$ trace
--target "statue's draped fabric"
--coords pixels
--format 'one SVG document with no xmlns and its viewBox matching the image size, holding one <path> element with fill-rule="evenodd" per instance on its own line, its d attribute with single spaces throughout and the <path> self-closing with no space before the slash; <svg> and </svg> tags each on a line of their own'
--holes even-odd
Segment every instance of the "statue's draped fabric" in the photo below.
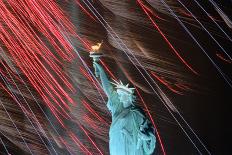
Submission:
<svg viewBox="0 0 232 155">
<path fill-rule="evenodd" d="M 110 154 L 113 155 L 146 155 L 150 154 L 154 151 L 156 139 L 155 138 L 154 133 L 151 128 L 147 124 L 148 121 L 144 115 L 142 111 L 134 106 L 132 106 L 125 108 L 121 105 L 123 104 L 119 102 L 118 95 L 115 91 L 113 91 L 109 98 L 107 105 L 108 109 L 111 111 L 112 117 L 112 123 L 110 129 L 109 135 L 110 139 L 109 148 L 110 146 Z M 149 138 L 149 140 L 144 140 L 140 139 L 139 134 L 140 131 L 141 133 L 141 128 L 142 126 L 144 130 L 145 129 L 143 133 L 147 135 Z"/>
</svg>

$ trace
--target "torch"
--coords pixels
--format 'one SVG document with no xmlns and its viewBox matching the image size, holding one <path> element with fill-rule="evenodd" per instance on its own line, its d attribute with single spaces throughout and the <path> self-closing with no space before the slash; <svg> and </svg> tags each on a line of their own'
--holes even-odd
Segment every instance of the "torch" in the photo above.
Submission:
<svg viewBox="0 0 232 155">
<path fill-rule="evenodd" d="M 103 40 L 101 43 L 97 43 L 96 45 L 91 46 L 92 50 L 90 53 L 90 57 L 92 58 L 94 62 L 97 62 L 101 59 L 99 58 L 103 56 L 103 52 L 102 54 L 99 50 L 103 42 Z M 95 69 L 95 73 L 96 77 L 98 77 L 98 73 L 96 67 Z"/>
</svg>

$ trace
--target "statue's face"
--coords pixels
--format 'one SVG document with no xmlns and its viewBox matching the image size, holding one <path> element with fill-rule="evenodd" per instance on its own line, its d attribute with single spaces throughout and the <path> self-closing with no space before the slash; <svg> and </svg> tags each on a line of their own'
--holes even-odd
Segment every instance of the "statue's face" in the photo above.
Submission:
<svg viewBox="0 0 232 155">
<path fill-rule="evenodd" d="M 132 103 L 132 95 L 129 93 L 120 89 L 117 89 L 117 91 L 119 98 L 120 102 L 123 103 L 123 107 L 125 108 L 130 106 Z"/>
</svg>

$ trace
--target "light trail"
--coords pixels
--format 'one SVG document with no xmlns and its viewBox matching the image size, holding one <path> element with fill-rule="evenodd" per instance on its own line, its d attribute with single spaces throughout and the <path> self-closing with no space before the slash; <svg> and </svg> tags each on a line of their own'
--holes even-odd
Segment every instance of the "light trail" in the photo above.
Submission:
<svg viewBox="0 0 232 155">
<path fill-rule="evenodd" d="M 114 75 L 109 69 L 106 65 L 101 59 L 100 62 L 106 70 L 114 80 L 118 80 L 117 79 Z"/>
<path fill-rule="evenodd" d="M 207 15 L 214 23 L 224 34 L 228 39 L 229 40 L 232 42 L 232 39 L 230 37 L 222 28 L 214 19 L 215 18 L 211 18 L 213 17 L 201 6 L 203 5 L 199 5 L 201 4 L 196 0 L 193 1 L 204 11 Z"/>
<path fill-rule="evenodd" d="M 16 130 L 23 141 L 23 142 L 30 153 L 30 154 L 34 155 L 33 154 L 27 143 L 19 130 L 12 118 L 6 108 L 2 102 L 1 98 L 0 100 L 0 103 L 5 111 L 7 115 L 11 121 Z M 0 75 L 1 77 L 1 73 Z"/>
<path fill-rule="evenodd" d="M 21 95 L 21 96 L 29 109 L 31 113 L 35 119 L 36 122 L 42 134 L 43 132 L 46 139 L 54 151 L 56 155 L 57 153 L 53 146 L 51 142 L 44 131 L 43 129 L 42 131 L 42 127 L 39 121 L 31 108 L 29 104 L 25 98 L 22 92 L 19 88 L 15 81 L 9 72 L 7 71 L 8 74 L 13 82 L 13 84 L 14 84 Z M 42 142 L 50 153 L 51 154 L 50 150 L 47 146 L 40 134 L 35 127 L 32 122 L 30 122 L 33 127 L 38 135 Z M 30 121 L 29 117 L 25 114 L 29 121 Z M 2 63 L 5 69 L 6 69 L 6 66 Z M 11 88 L 8 88 L 8 89 L 12 91 Z M 5 80 L 4 81 L 5 83 Z M 13 95 L 13 92 L 12 93 Z"/>
<path fill-rule="evenodd" d="M 84 126 L 79 125 L 79 127 L 83 130 L 85 134 L 88 138 L 98 151 L 101 155 L 103 155 L 102 151 L 101 151 L 94 141 L 92 139 L 87 132 L 83 127 Z"/>
<path fill-rule="evenodd" d="M 50 149 L 48 148 L 41 135 L 32 122 L 27 113 L 29 113 L 26 109 L 22 104 L 16 95 L 13 93 L 12 88 L 2 75 L 0 75 L 0 76 L 9 90 L 9 91 L 6 90 L 7 89 L 3 87 L 12 97 L 16 102 L 19 106 L 28 120 L 31 125 L 35 131 L 36 133 L 39 137 L 41 141 L 45 146 L 46 148 L 49 152 L 51 155 Z M 28 104 L 28 102 L 26 100 L 18 87 L 15 82 L 14 83 L 16 86 L 22 97 L 29 108 L 30 111 L 33 115 L 35 119 L 36 117 L 36 122 L 41 126 L 34 113 Z M 53 149 L 55 152 L 57 154 L 52 144 L 49 140 L 48 137 L 45 136 Z M 42 133 L 44 132 L 42 131 L 41 131 Z M 12 80 L 14 81 L 13 78 Z"/>
<path fill-rule="evenodd" d="M 137 1 L 140 5 L 143 10 L 148 17 L 152 23 L 153 25 L 161 35 L 166 42 L 169 46 L 174 52 L 184 65 L 188 67 L 194 74 L 198 75 L 198 74 L 185 60 L 181 57 L 179 53 L 170 42 L 164 34 L 159 27 L 151 17 L 147 11 L 145 7 L 141 1 L 142 0 L 137 0 Z"/>
<path fill-rule="evenodd" d="M 59 23 L 60 21 L 64 22 L 65 21 L 64 17 L 61 17 L 58 10 L 54 7 L 55 3 L 51 1 L 42 0 L 26 2 L 22 0 L 18 3 L 12 0 L 10 0 L 6 3 L 10 4 L 6 7 L 2 2 L 0 6 L 4 12 L 0 12 L 1 17 L 6 24 L 7 28 L 0 24 L 1 34 L 1 40 L 4 44 L 10 53 L 13 59 L 19 67 L 24 74 L 29 80 L 32 85 L 37 91 L 45 102 L 48 107 L 52 112 L 54 116 L 62 127 L 67 130 L 63 121 L 59 118 L 58 113 L 62 116 L 67 119 L 72 117 L 67 114 L 65 109 L 63 109 L 63 106 L 68 109 L 70 108 L 65 102 L 63 98 L 67 99 L 71 103 L 73 103 L 72 99 L 68 96 L 64 90 L 52 75 L 42 62 L 41 57 L 47 64 L 58 76 L 68 88 L 72 89 L 72 85 L 68 82 L 60 68 L 55 62 L 61 63 L 49 50 L 30 25 L 33 25 L 51 44 L 60 57 L 68 61 L 72 60 L 71 50 L 73 49 L 72 45 L 66 42 L 66 38 L 57 26 L 57 22 L 63 26 L 69 24 L 63 24 Z M 93 141 L 88 135 L 87 131 L 82 129 L 92 144 L 99 150 L 99 149 Z M 11 7 L 12 11 L 16 14 L 16 18 L 9 12 L 7 7 Z M 55 102 L 58 107 L 52 104 L 52 102 L 48 99 L 47 94 Z M 58 17 L 52 18 L 49 13 L 52 11 Z M 9 30 L 13 32 L 13 34 L 8 33 Z M 45 2 L 50 5 L 44 6 Z M 83 42 L 77 34 L 76 36 Z M 63 52 L 68 50 L 68 53 Z M 56 21 L 52 19 L 59 19 Z M 51 59 L 47 58 L 49 55 Z M 24 7 L 24 10 L 20 9 Z M 27 40 L 25 43 L 25 37 Z M 61 108 L 62 114 L 60 111 Z M 55 61 L 51 60 L 54 59 Z"/>
<path fill-rule="evenodd" d="M 15 7 L 11 9 L 15 11 L 20 11 L 22 7 L 28 12 L 26 13 L 20 12 L 21 14 L 17 19 L 8 11 L 6 7 L 1 5 L 2 8 L 5 9 L 2 17 L 8 27 L 14 34 L 15 39 L 6 31 L 4 29 L 2 25 L 0 25 L 1 30 L 3 30 L 0 34 L 2 35 L 1 39 L 4 43 L 8 49 L 16 63 L 22 71 L 27 77 L 33 86 L 41 96 L 44 100 L 48 107 L 61 125 L 65 129 L 65 125 L 56 113 L 57 112 L 63 116 L 67 118 L 63 113 L 66 114 L 65 110 L 61 113 L 49 100 L 45 94 L 46 92 L 61 109 L 62 107 L 52 94 L 55 94 L 57 98 L 61 101 L 66 108 L 69 108 L 65 103 L 61 96 L 62 95 L 69 101 L 72 103 L 72 101 L 59 84 L 42 63 L 39 58 L 36 54 L 40 55 L 51 68 L 53 70 L 54 70 L 68 87 L 71 88 L 71 86 L 64 77 L 62 72 L 60 71 L 61 69 L 55 63 L 52 59 L 48 59 L 43 56 L 50 56 L 58 62 L 61 63 L 56 58 L 47 48 L 43 48 L 44 44 L 29 25 L 32 24 L 48 38 L 62 59 L 71 60 L 72 56 L 70 54 L 66 55 L 65 54 L 58 45 L 53 38 L 57 38 L 61 42 L 65 40 L 59 37 L 63 37 L 60 32 L 58 28 L 56 28 L 55 22 L 47 22 L 45 21 L 41 22 L 37 20 L 33 13 L 30 12 L 33 7 L 37 12 L 41 18 L 40 19 L 46 20 L 51 18 L 45 18 L 46 15 L 40 12 L 41 11 L 35 3 L 34 1 L 29 4 L 31 9 L 27 9 L 28 7 L 26 3 L 21 3 L 25 7 L 17 6 L 16 8 L 17 3 L 14 3 L 14 1 L 7 1 L 12 3 L 9 6 L 13 5 Z M 50 26 L 46 26 L 51 30 L 51 33 L 47 31 L 42 23 L 49 25 Z M 63 42 L 64 49 L 69 50 L 70 48 Z M 29 13 L 30 19 L 25 18 L 21 15 L 27 16 Z M 14 24 L 17 23 L 17 28 Z M 25 37 L 28 42 L 25 42 Z M 28 26 L 30 31 L 27 30 Z M 33 21 L 29 20 L 33 18 Z M 7 20 L 11 18 L 11 21 Z M 51 24 L 54 24 L 53 28 Z M 45 52 L 43 53 L 39 51 Z"/>
<path fill-rule="evenodd" d="M 4 149 L 7 154 L 7 155 L 11 155 L 10 154 L 7 148 L 5 143 L 4 142 L 0 136 L 0 140 L 3 145 Z M 2 132 L 0 129 L 0 133 L 5 137 L 6 137 Z M 1 101 L 0 100 L 0 102 L 1 102 Z"/>
<path fill-rule="evenodd" d="M 78 5 L 84 12 L 86 14 L 92 19 L 95 21 L 97 20 L 81 5 L 80 0 L 75 0 L 75 1 Z"/>
<path fill-rule="evenodd" d="M 213 0 L 209 0 L 212 5 L 213 5 L 215 9 L 224 21 L 226 25 L 230 28 L 232 28 L 232 21 L 230 19 L 220 8 Z"/>
<path fill-rule="evenodd" d="M 8 44 L 8 47 L 11 47 L 11 45 L 10 45 L 5 41 L 7 40 L 2 40 L 4 41 L 7 46 Z M 19 58 L 15 58 L 15 61 L 18 62 L 19 68 L 20 66 L 20 64 L 17 59 Z M 36 74 L 34 79 L 37 79 L 37 76 L 41 74 L 39 73 L 40 74 Z M 30 59 L 29 58 L 26 64 L 28 64 L 29 63 L 30 65 L 29 61 L 30 63 Z M 25 60 L 26 57 L 25 57 L 22 59 L 21 60 Z M 28 77 L 30 79 L 31 79 L 32 84 L 33 82 L 32 81 L 34 80 Z M 31 74 L 24 74 L 27 75 L 31 76 Z M 35 65 L 30 66 L 33 68 L 34 66 Z M 12 49 L 13 52 L 15 50 L 13 49 Z M 32 56 L 31 59 L 33 60 Z M 20 53 L 23 54 L 23 53 L 24 52 Z M 24 69 L 23 72 L 25 72 Z M 40 84 L 42 84 L 41 82 Z M 36 86 L 35 88 L 37 88 Z M 16 43 L 16 45 L 17 45 L 17 44 Z M 24 61 L 22 61 L 22 62 L 23 62 Z M 30 67 L 29 66 L 29 68 L 30 68 Z M 46 79 L 46 78 L 45 77 L 45 79 Z M 40 79 L 39 78 L 39 80 L 40 80 Z M 34 84 L 34 86 L 35 86 L 35 85 Z M 45 88 L 46 88 L 46 87 L 45 86 Z M 46 102 L 46 99 L 45 100 Z M 47 101 L 48 101 L 48 100 L 47 99 Z M 57 101 L 57 103 L 58 103 L 58 102 Z M 10 51 L 11 51 L 11 50 L 10 50 Z"/>
<path fill-rule="evenodd" d="M 98 84 L 89 73 L 90 72 L 86 71 L 81 67 L 80 68 L 80 72 L 94 85 L 97 90 L 98 90 L 99 94 L 104 94 L 103 89 L 101 89 L 101 88 Z"/>
<path fill-rule="evenodd" d="M 67 96 L 68 95 L 64 94 L 64 92 L 56 81 L 54 81 L 54 82 L 58 88 L 61 92 L 61 94 L 63 94 Z M 58 93 L 55 95 L 58 95 L 59 99 L 60 98 Z M 67 99 L 70 101 L 70 98 Z M 7 46 L 10 47 L 12 45 Z M 55 79 L 51 76 L 53 79 L 53 80 Z M 41 64 L 40 60 L 39 63 Z M 35 54 L 33 52 L 31 53 Z M 36 56 L 37 60 L 39 59 L 37 58 Z M 66 104 L 64 103 L 63 101 L 64 105 Z M 46 69 L 45 70 L 48 72 Z M 12 51 L 14 51 L 13 49 Z M 17 32 L 16 33 L 17 35 Z M 11 38 L 11 40 L 12 40 L 12 39 Z M 23 53 L 23 52 L 22 51 L 22 53 Z M 34 55 L 34 56 L 35 56 L 36 55 Z M 32 58 L 32 60 L 33 60 L 33 59 Z M 29 62 L 30 62 L 30 61 L 29 60 Z M 19 65 L 20 65 L 20 64 L 19 63 Z M 42 67 L 43 67 L 43 66 L 42 65 Z M 22 68 L 21 67 L 21 69 L 22 69 Z M 26 75 L 27 75 L 27 74 L 26 73 Z M 58 85 L 57 86 L 57 84 L 58 84 Z M 52 88 L 52 87 L 51 86 L 51 88 Z"/>
<path fill-rule="evenodd" d="M 230 65 L 232 62 L 232 61 L 225 58 L 219 53 L 216 53 L 216 56 L 225 62 L 229 63 Z"/>
<path fill-rule="evenodd" d="M 84 114 L 81 119 L 83 119 L 83 120 L 88 126 L 94 130 L 94 132 L 101 133 L 101 129 L 99 127 L 96 123 L 96 121 L 91 118 L 91 117 L 86 114 Z"/>
<path fill-rule="evenodd" d="M 142 4 L 142 1 L 138 0 L 135 2 L 137 2 L 141 5 L 142 5 L 145 10 L 152 14 L 152 15 L 158 19 L 162 20 L 166 20 L 160 17 L 156 14 L 155 14 L 153 10 L 152 10 L 148 7 L 147 6 Z"/>
<path fill-rule="evenodd" d="M 161 0 L 160 0 L 161 2 L 170 12 L 176 19 L 185 30 L 195 42 L 199 46 L 209 59 L 211 61 L 221 74 L 231 87 L 232 87 L 231 83 L 228 81 L 229 80 L 231 79 L 229 79 L 227 80 L 226 75 L 225 77 L 224 73 L 221 72 L 221 70 L 208 55 L 204 49 L 198 42 L 196 39 L 183 23 L 173 11 L 167 4 L 165 1 Z M 188 128 L 191 130 L 201 144 L 204 148 L 208 154 L 212 154 L 209 151 L 197 135 L 193 130 L 192 128 Z M 189 127 L 190 127 L 186 120 L 184 119 L 182 115 L 178 112 L 179 115 L 186 124 Z"/>
<path fill-rule="evenodd" d="M 160 77 L 153 72 L 151 70 L 151 75 L 152 75 L 159 81 L 164 85 L 170 90 L 175 93 L 181 95 L 183 95 L 183 93 L 176 90 L 169 85 L 169 83 L 162 79 L 160 78 L 162 77 Z"/>
<path fill-rule="evenodd" d="M 77 137 L 72 133 L 69 134 L 69 135 L 77 145 L 78 146 L 80 147 L 83 152 L 88 152 L 88 155 L 93 155 L 82 143 L 77 139 L 79 138 L 75 138 Z"/>
<path fill-rule="evenodd" d="M 211 38 L 211 39 L 215 40 L 214 41 L 221 49 L 227 56 L 231 61 L 232 59 L 231 57 L 226 51 L 219 43 L 212 35 L 205 27 L 197 18 L 183 3 L 179 0 L 177 0 L 190 14 L 199 24 Z"/>
<path fill-rule="evenodd" d="M 171 14 L 179 23 L 189 35 L 194 41 L 203 52 L 206 55 L 213 65 L 221 75 L 230 87 L 232 88 L 232 83 L 231 79 L 228 78 L 227 75 L 222 72 L 221 68 L 218 67 L 218 66 L 213 60 L 207 53 L 205 50 L 193 35 L 189 30 L 183 23 L 179 18 L 173 11 L 166 3 L 165 1 L 161 0 L 160 0 L 163 5 L 169 10 Z"/>
<path fill-rule="evenodd" d="M 70 155 L 74 155 L 75 153 L 74 154 L 72 150 L 65 140 L 61 137 L 59 137 L 60 140 L 64 145 L 67 149 L 70 154 Z"/>
<path fill-rule="evenodd" d="M 82 103 L 88 111 L 92 113 L 98 120 L 104 123 L 109 126 L 109 123 L 108 123 L 100 116 L 99 115 L 85 100 L 82 100 Z"/>
<path fill-rule="evenodd" d="M 15 69 L 16 73 L 21 81 L 29 92 L 33 99 L 36 103 L 37 105 L 40 109 L 48 121 L 52 128 L 59 137 L 60 135 L 49 118 L 45 112 L 44 111 L 40 104 L 39 104 L 37 100 L 27 85 L 20 75 L 17 70 L 14 66 L 13 67 L 12 65 L 13 69 Z"/>
</svg>

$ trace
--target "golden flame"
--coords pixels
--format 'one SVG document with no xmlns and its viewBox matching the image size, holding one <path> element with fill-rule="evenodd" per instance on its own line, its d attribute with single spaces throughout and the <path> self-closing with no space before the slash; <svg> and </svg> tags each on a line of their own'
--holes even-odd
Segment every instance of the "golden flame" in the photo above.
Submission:
<svg viewBox="0 0 232 155">
<path fill-rule="evenodd" d="M 95 45 L 91 46 L 92 50 L 95 52 L 99 50 L 103 42 L 99 43 L 96 44 L 98 45 Z"/>
</svg>

